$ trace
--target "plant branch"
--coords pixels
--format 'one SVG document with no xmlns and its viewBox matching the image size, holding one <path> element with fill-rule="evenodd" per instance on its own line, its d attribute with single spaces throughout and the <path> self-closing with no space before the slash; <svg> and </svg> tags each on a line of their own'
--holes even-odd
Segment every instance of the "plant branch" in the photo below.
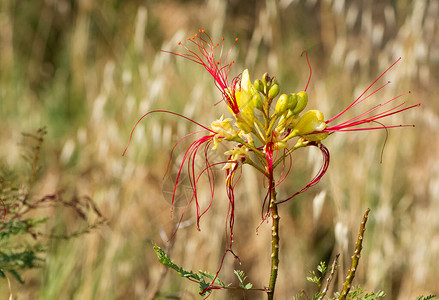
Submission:
<svg viewBox="0 0 439 300">
<path fill-rule="evenodd" d="M 345 300 L 349 292 L 352 282 L 355 276 L 355 272 L 356 272 L 360 257 L 360 254 L 362 249 L 362 245 L 365 229 L 366 224 L 370 210 L 371 209 L 367 209 L 362 220 L 358 237 L 355 249 L 354 254 L 352 257 L 352 263 L 348 274 L 344 283 L 342 293 L 341 291 L 339 298 L 336 300 Z"/>
<path fill-rule="evenodd" d="M 335 258 L 331 267 L 331 271 L 330 274 L 326 280 L 326 284 L 324 288 L 321 293 L 320 298 L 319 296 L 318 300 L 323 300 L 329 288 L 331 282 L 335 274 L 336 269 L 338 265 L 337 263 L 339 258 L 340 254 L 337 254 Z"/>
<path fill-rule="evenodd" d="M 269 284 L 269 290 L 267 291 L 268 299 L 273 300 L 274 298 L 274 294 L 277 276 L 278 275 L 279 255 L 279 224 L 280 218 L 278 212 L 278 206 L 276 203 L 276 192 L 274 188 L 274 182 L 273 179 L 270 185 L 271 190 L 270 197 L 270 206 L 272 218 L 272 249 L 271 260 L 272 258 L 271 267 L 271 274 Z"/>
</svg>

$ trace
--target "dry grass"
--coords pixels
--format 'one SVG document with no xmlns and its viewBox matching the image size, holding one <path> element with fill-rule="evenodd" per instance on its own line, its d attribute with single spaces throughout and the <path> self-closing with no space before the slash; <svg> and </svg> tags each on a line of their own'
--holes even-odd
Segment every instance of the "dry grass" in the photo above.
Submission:
<svg viewBox="0 0 439 300">
<path fill-rule="evenodd" d="M 166 246 L 164 235 L 171 234 L 181 208 L 170 218 L 170 197 L 163 177 L 170 149 L 177 140 L 193 128 L 185 122 L 169 116 L 155 115 L 142 122 L 136 131 L 127 155 L 121 157 L 132 127 L 139 116 L 151 109 L 176 110 L 207 125 L 225 111 L 214 104 L 219 98 L 210 78 L 197 66 L 158 51 L 162 49 L 174 50 L 178 41 L 190 36 L 201 26 L 217 38 L 224 34 L 227 42 L 238 36 L 235 73 L 249 67 L 252 79 L 267 71 L 277 77 L 287 93 L 304 88 L 309 70 L 300 52 L 308 50 L 314 73 L 309 90 L 310 108 L 318 108 L 328 117 L 349 104 L 373 80 L 400 55 L 404 60 L 385 77 L 393 83 L 375 98 L 378 102 L 411 89 L 412 94 L 406 98 L 409 103 L 422 102 L 421 108 L 394 119 L 393 123 L 416 123 L 416 128 L 391 130 L 380 162 L 385 133 L 335 134 L 327 142 L 332 158 L 329 172 L 319 185 L 281 208 L 281 264 L 276 299 L 290 299 L 302 289 L 313 291 L 304 276 L 320 262 L 341 252 L 342 270 L 346 270 L 362 215 L 368 206 L 372 210 L 356 281 L 369 290 L 385 289 L 389 299 L 412 299 L 420 294 L 438 293 L 439 262 L 439 170 L 437 130 L 439 126 L 438 84 L 439 72 L 439 9 L 437 0 L 383 1 L 371 5 L 366 1 L 308 1 L 268 0 L 251 4 L 221 1 L 156 2 L 116 1 L 101 5 L 64 1 L 27 2 L 4 0 L 0 5 L 0 93 L 1 157 L 6 158 L 11 166 L 19 166 L 19 133 L 47 125 L 49 134 L 45 148 L 45 162 L 38 191 L 42 194 L 67 186 L 93 198 L 110 221 L 107 228 L 77 239 L 52 243 L 45 269 L 24 274 L 28 284 L 13 283 L 13 294 L 19 299 L 145 299 L 159 279 L 161 270 L 150 245 L 152 241 Z M 262 287 L 268 283 L 269 257 L 269 224 L 258 227 L 262 199 L 261 178 L 246 169 L 237 191 L 235 249 L 242 261 L 241 267 L 228 256 L 221 275 L 225 281 L 233 280 L 233 268 L 244 269 L 255 286 Z M 224 223 L 227 204 L 219 171 L 214 206 L 201 222 L 201 232 L 197 232 L 190 212 L 187 225 L 177 233 L 171 257 L 188 269 L 216 271 L 224 245 Z M 318 153 L 298 152 L 294 171 L 280 195 L 296 190 L 312 176 Z M 197 300 L 197 286 L 169 273 L 161 288 L 163 294 Z M 327 192 L 322 213 L 314 217 L 313 203 L 321 191 Z M 210 299 L 242 299 L 242 293 L 215 292 Z M 6 281 L 0 281 L 0 298 L 8 297 Z M 262 295 L 248 293 L 246 299 L 255 299 Z M 199 192 L 208 198 L 208 189 Z"/>
</svg>

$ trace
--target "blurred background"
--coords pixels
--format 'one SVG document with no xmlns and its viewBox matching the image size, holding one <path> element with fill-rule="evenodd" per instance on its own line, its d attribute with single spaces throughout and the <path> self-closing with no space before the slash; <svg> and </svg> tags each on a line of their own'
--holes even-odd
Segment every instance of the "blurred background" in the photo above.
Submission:
<svg viewBox="0 0 439 300">
<path fill-rule="evenodd" d="M 74 189 L 77 194 L 91 196 L 108 220 L 107 225 L 86 235 L 70 240 L 50 240 L 44 267 L 23 274 L 24 286 L 12 279 L 12 293 L 16 299 L 150 299 L 158 290 L 161 299 L 200 299 L 197 285 L 181 278 L 173 270 L 165 274 L 152 248 L 153 242 L 168 250 L 172 259 L 187 269 L 216 272 L 225 246 L 224 231 L 228 204 L 221 169 L 216 172 L 216 194 L 212 208 L 201 220 L 201 231 L 196 230 L 193 206 L 186 214 L 182 225 L 170 245 L 168 241 L 190 194 L 183 184 L 178 195 L 174 215 L 170 215 L 172 183 L 187 143 L 176 148 L 169 173 L 165 174 L 171 148 L 179 139 L 196 128 L 186 121 L 170 115 L 153 114 L 139 124 L 126 155 L 122 155 L 135 122 L 150 109 L 166 109 L 181 113 L 205 125 L 227 112 L 222 105 L 215 105 L 221 97 L 208 74 L 200 66 L 159 50 L 179 51 L 177 44 L 204 28 L 216 42 L 224 35 L 226 48 L 238 37 L 239 41 L 232 51 L 234 76 L 248 68 L 253 81 L 266 72 L 277 77 L 284 93 L 303 91 L 310 72 L 302 52 L 307 51 L 314 72 L 308 89 L 309 109 L 319 109 L 329 118 L 351 103 L 398 57 L 403 58 L 382 80 L 393 82 L 359 108 L 360 112 L 410 90 L 411 94 L 403 98 L 409 104 L 421 103 L 421 107 L 390 118 L 386 124 L 416 124 L 415 128 L 380 131 L 336 134 L 324 141 L 332 156 L 329 170 L 319 184 L 281 207 L 281 249 L 277 299 L 290 299 L 303 290 L 312 296 L 317 289 L 305 279 L 322 259 L 330 263 L 337 253 L 341 253 L 339 275 L 345 277 L 363 213 L 371 208 L 362 255 L 355 282 L 372 291 L 385 290 L 388 299 L 413 299 L 418 295 L 439 294 L 439 162 L 437 153 L 439 118 L 439 2 L 435 0 L 368 1 L 321 0 L 211 1 L 106 1 L 68 0 L 25 1 L 1 0 L 0 8 L 0 159 L 12 169 L 21 167 L 20 146 L 21 132 L 32 132 L 45 125 L 48 132 L 41 154 L 41 169 L 33 195 L 44 195 L 65 188 Z M 223 281 L 237 283 L 232 269 L 244 269 L 255 288 L 268 285 L 270 258 L 270 225 L 264 222 L 259 228 L 264 191 L 261 176 L 245 167 L 243 177 L 236 188 L 235 251 L 242 265 L 228 255 L 220 275 Z M 279 190 L 279 197 L 290 195 L 305 185 L 321 165 L 321 154 L 317 151 L 304 149 L 293 153 L 293 172 Z M 215 291 L 209 299 L 266 299 L 263 293 Z M 5 299 L 9 294 L 6 280 L 0 279 L 0 298 Z M 203 205 L 209 202 L 209 191 L 207 187 L 199 189 Z M 65 217 L 63 227 L 75 226 Z M 336 280 L 334 289 L 339 289 L 342 280 Z"/>
</svg>

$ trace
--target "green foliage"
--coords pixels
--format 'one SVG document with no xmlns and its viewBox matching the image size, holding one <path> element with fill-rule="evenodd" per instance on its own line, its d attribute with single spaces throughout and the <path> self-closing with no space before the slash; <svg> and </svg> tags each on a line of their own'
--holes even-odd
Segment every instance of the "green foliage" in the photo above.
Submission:
<svg viewBox="0 0 439 300">
<path fill-rule="evenodd" d="M 252 288 L 253 286 L 253 284 L 251 283 L 244 284 L 245 281 L 247 277 L 244 272 L 245 271 L 239 270 L 234 270 L 234 272 L 240 282 L 239 286 L 242 288 L 247 290 Z"/>
<path fill-rule="evenodd" d="M 386 294 L 382 291 L 378 291 L 377 293 L 367 293 L 364 289 L 359 286 L 356 286 L 353 290 L 348 293 L 347 298 L 347 299 L 356 300 L 371 300 L 383 298 Z M 334 300 L 338 298 L 341 294 L 337 292 L 335 293 L 334 294 Z M 333 298 L 328 298 L 331 299 Z"/>
<path fill-rule="evenodd" d="M 174 270 L 182 277 L 188 278 L 188 279 L 193 281 L 199 283 L 200 289 L 200 294 L 205 295 L 213 290 L 211 285 L 212 281 L 221 287 L 226 287 L 231 285 L 229 284 L 227 285 L 213 275 L 207 272 L 199 270 L 198 273 L 192 271 L 188 271 L 172 262 L 170 258 L 167 255 L 160 247 L 155 244 L 154 246 L 154 250 L 160 262 L 165 266 Z"/>
<path fill-rule="evenodd" d="M 417 300 L 438 300 L 439 298 L 434 298 L 437 296 L 435 295 L 431 295 L 424 297 L 425 296 L 420 296 L 415 299 Z"/>
<path fill-rule="evenodd" d="M 321 287 L 322 282 L 321 282 L 324 277 L 330 268 L 328 270 L 328 267 L 324 261 L 323 261 L 318 264 L 317 269 L 320 274 L 320 276 L 315 273 L 317 272 L 313 271 L 310 271 L 310 275 L 312 276 L 306 276 L 307 281 L 312 282 L 318 285 L 318 287 Z"/>
<path fill-rule="evenodd" d="M 2 224 L 2 226 L 0 230 L 0 241 L 6 239 L 10 238 L 13 235 L 26 234 L 32 231 L 32 229 L 38 227 L 39 224 L 44 223 L 49 219 L 47 217 L 36 220 L 32 219 L 16 220 L 11 220 Z"/>
<path fill-rule="evenodd" d="M 301 291 L 301 292 L 294 296 L 293 299 L 295 300 L 299 300 L 304 299 L 308 300 L 310 299 L 306 293 L 304 292 L 306 291 Z M 312 300 L 316 300 L 321 299 L 322 293 L 318 292 L 320 293 L 317 293 L 311 297 Z M 306 298 L 303 298 L 304 297 Z"/>
<path fill-rule="evenodd" d="M 295 296 L 294 299 L 298 300 L 303 299 L 321 300 L 322 299 L 335 300 L 340 298 L 340 292 L 334 292 L 334 298 L 328 297 L 326 294 L 329 285 L 330 279 L 334 274 L 337 269 L 337 256 L 333 264 L 329 268 L 325 262 L 320 262 L 316 270 L 320 273 L 320 277 L 315 271 L 310 272 L 312 276 L 308 276 L 306 279 L 311 282 L 316 283 L 320 289 L 322 284 L 322 280 L 328 272 L 331 272 L 328 277 L 328 282 L 325 288 L 321 290 L 310 298 L 307 294 L 303 291 Z M 359 286 L 357 286 L 352 289 L 348 292 L 346 299 L 355 300 L 371 300 L 383 298 L 386 294 L 382 291 L 375 293 L 369 293 Z"/>
<path fill-rule="evenodd" d="M 367 293 L 364 289 L 359 286 L 357 286 L 351 291 L 350 291 L 346 299 L 351 300 L 372 300 L 384 298 L 385 294 L 382 290 L 376 293 Z M 306 300 L 310 298 L 305 294 L 303 290 L 302 292 L 295 296 L 294 299 L 299 300 L 299 299 L 303 299 L 304 296 Z M 330 300 L 335 300 L 339 298 L 340 294 L 339 292 L 335 292 L 333 298 L 329 297 L 324 298 Z M 322 293 L 320 292 L 311 297 L 312 300 L 316 300 L 321 299 Z M 427 298 L 430 299 L 432 298 Z"/>
<path fill-rule="evenodd" d="M 39 164 L 42 145 L 47 131 L 42 127 L 34 134 L 23 134 L 23 144 L 24 150 L 23 157 L 26 162 L 27 170 L 24 174 L 3 168 L 0 172 L 0 197 L 5 213 L 4 220 L 0 225 L 0 277 L 7 278 L 6 272 L 10 274 L 20 283 L 24 283 L 21 273 L 25 270 L 41 267 L 44 262 L 44 256 L 48 248 L 46 238 L 69 238 L 78 236 L 103 223 L 104 219 L 90 198 L 73 196 L 71 200 L 63 200 L 62 192 L 58 192 L 37 198 L 33 196 L 31 192 L 38 179 L 39 172 L 41 168 Z M 55 228 L 47 229 L 49 217 L 41 215 L 40 211 L 45 208 L 56 208 L 59 207 L 70 208 L 76 216 L 87 221 L 87 229 L 65 235 L 57 236 L 47 232 L 53 232 Z M 90 211 L 97 216 L 96 221 L 90 224 L 87 218 L 91 216 Z M 2 161 L 1 166 L 7 166 Z M 19 181 L 22 177 L 24 181 Z"/>
<path fill-rule="evenodd" d="M 24 284 L 24 281 L 19 274 L 17 270 L 22 269 L 29 269 L 33 268 L 38 267 L 37 261 L 43 262 L 44 260 L 37 256 L 36 257 L 37 252 L 41 251 L 38 246 L 34 247 L 31 247 L 25 250 L 7 253 L 5 252 L 0 252 L 0 269 L 1 273 L 0 274 L 4 279 L 6 276 L 3 270 L 6 270 L 14 276 L 20 283 Z"/>
</svg>

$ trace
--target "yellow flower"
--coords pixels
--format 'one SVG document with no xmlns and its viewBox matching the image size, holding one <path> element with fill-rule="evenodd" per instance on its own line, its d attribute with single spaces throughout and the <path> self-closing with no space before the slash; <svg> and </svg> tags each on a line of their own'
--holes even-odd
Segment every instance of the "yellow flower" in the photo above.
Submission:
<svg viewBox="0 0 439 300">
<path fill-rule="evenodd" d="M 213 139 L 214 146 L 213 146 L 212 150 L 213 150 L 217 149 L 219 141 L 220 143 L 222 139 L 230 140 L 237 136 L 238 134 L 235 129 L 231 126 L 229 122 L 233 119 L 229 118 L 224 119 L 222 115 L 221 118 L 212 122 L 211 127 L 212 130 L 216 133 Z"/>
<path fill-rule="evenodd" d="M 240 86 L 241 87 L 235 90 L 235 97 L 240 111 L 238 114 L 234 114 L 237 120 L 237 126 L 241 129 L 246 133 L 247 133 L 253 130 L 255 118 L 254 113 L 255 105 L 255 101 L 253 101 L 253 95 L 256 94 L 256 90 L 251 83 L 249 73 L 247 69 L 243 71 L 241 78 Z"/>
<path fill-rule="evenodd" d="M 249 149 L 247 147 L 243 146 L 235 146 L 234 149 L 226 151 L 224 154 L 230 157 L 229 158 L 228 161 L 223 168 L 224 170 L 233 168 L 236 164 L 238 164 L 243 161 L 244 161 L 248 154 Z"/>
<path fill-rule="evenodd" d="M 324 139 L 328 136 L 328 133 L 322 131 L 326 128 L 326 124 L 324 121 L 324 117 L 323 113 L 317 110 L 310 110 L 305 113 L 300 119 L 294 128 L 292 132 L 291 136 L 300 136 L 304 137 L 308 140 L 313 141 L 320 141 Z"/>
<path fill-rule="evenodd" d="M 224 119 L 221 115 L 220 119 L 213 121 L 211 125 L 212 130 L 216 132 L 216 133 L 229 140 L 233 138 L 238 135 L 238 134 L 235 129 L 231 126 L 229 122 L 233 119 L 229 118 Z"/>
</svg>

